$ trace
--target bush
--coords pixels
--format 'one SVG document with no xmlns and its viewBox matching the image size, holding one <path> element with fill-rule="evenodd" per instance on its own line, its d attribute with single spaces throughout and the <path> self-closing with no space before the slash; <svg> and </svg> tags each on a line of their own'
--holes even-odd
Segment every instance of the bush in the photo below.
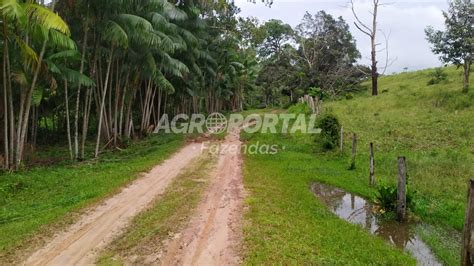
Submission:
<svg viewBox="0 0 474 266">
<path fill-rule="evenodd" d="M 292 102 L 288 102 L 282 105 L 283 110 L 284 109 L 289 109 L 292 105 L 293 107 L 293 103 Z"/>
<path fill-rule="evenodd" d="M 316 138 L 316 142 L 320 144 L 321 148 L 325 151 L 332 150 L 339 145 L 339 138 L 341 126 L 338 120 L 333 114 L 328 114 L 323 116 L 318 120 L 317 125 L 318 128 L 321 129 L 321 133 Z"/>
<path fill-rule="evenodd" d="M 318 87 L 312 87 L 308 89 L 308 95 L 319 98 L 320 100 L 324 100 L 331 97 L 330 96 L 326 91 L 325 91 Z"/>
<path fill-rule="evenodd" d="M 288 109 L 288 112 L 292 114 L 302 114 L 309 115 L 313 112 L 312 111 L 309 106 L 305 103 L 299 103 L 292 106 Z"/>
<path fill-rule="evenodd" d="M 379 184 L 377 188 L 377 193 L 374 200 L 384 212 L 392 213 L 396 211 L 397 203 L 397 191 L 398 189 L 396 185 Z M 407 187 L 407 207 L 409 208 L 413 207 L 414 202 L 413 200 L 414 196 L 414 192 L 413 192 Z"/>
<path fill-rule="evenodd" d="M 428 86 L 438 84 L 441 82 L 446 80 L 447 79 L 447 75 L 444 71 L 443 68 L 435 68 L 435 70 L 428 75 L 432 78 L 427 83 Z"/>
</svg>

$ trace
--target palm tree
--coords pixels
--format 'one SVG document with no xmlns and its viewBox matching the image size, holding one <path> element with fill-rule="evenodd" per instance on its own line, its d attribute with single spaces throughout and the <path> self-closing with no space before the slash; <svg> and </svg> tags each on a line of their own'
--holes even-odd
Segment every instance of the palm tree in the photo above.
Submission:
<svg viewBox="0 0 474 266">
<path fill-rule="evenodd" d="M 0 13 L 3 30 L 0 34 L 3 41 L 3 97 L 1 103 L 6 106 L 3 124 L 5 162 L 18 168 L 22 160 L 29 124 L 33 124 L 32 131 L 36 132 L 37 117 L 56 118 L 58 112 L 65 114 L 64 125 L 70 151 L 75 159 L 85 158 L 85 145 L 89 129 L 97 130 L 94 153 L 96 157 L 101 153 L 101 145 L 116 147 L 122 145 L 123 138 L 129 138 L 138 133 L 146 135 L 164 112 L 194 112 L 235 108 L 242 105 L 244 91 L 251 86 L 252 80 L 245 54 L 241 52 L 235 34 L 236 29 L 235 6 L 229 2 L 181 1 L 177 4 L 164 0 L 113 0 L 103 1 L 81 0 L 57 0 L 48 7 L 30 1 L 10 0 L 0 0 Z M 47 95 L 66 104 L 61 104 L 40 100 L 47 97 L 45 91 L 52 91 L 58 87 L 57 94 Z M 52 9 L 57 6 L 58 13 L 67 18 L 71 29 Z M 70 99 L 74 99 L 75 106 L 70 109 Z M 73 116 L 74 120 L 72 129 L 69 119 Z M 30 108 L 35 114 L 30 118 Z"/>
<path fill-rule="evenodd" d="M 36 87 L 39 74 L 42 69 L 43 58 L 45 53 L 48 42 L 67 44 L 63 35 L 70 35 L 68 26 L 58 15 L 51 10 L 34 2 L 29 2 L 23 3 L 16 0 L 0 0 L 0 12 L 3 18 L 3 29 L 4 51 L 3 55 L 4 69 L 4 92 L 11 90 L 10 84 L 12 75 L 8 66 L 10 61 L 8 44 L 13 38 L 15 46 L 14 49 L 19 51 L 18 55 L 22 58 L 22 67 L 31 79 L 29 86 L 22 94 L 19 110 L 17 132 L 15 133 L 10 132 L 10 143 L 16 139 L 15 143 L 9 145 L 10 151 L 14 157 L 14 164 L 17 169 L 21 164 L 28 125 L 33 92 Z M 11 123 L 15 121 L 10 114 L 10 123 L 5 123 L 7 126 L 12 127 Z M 9 110 L 13 108 L 11 100 Z M 11 24 L 12 30 L 8 30 Z M 54 1 L 52 5 L 54 9 Z"/>
</svg>

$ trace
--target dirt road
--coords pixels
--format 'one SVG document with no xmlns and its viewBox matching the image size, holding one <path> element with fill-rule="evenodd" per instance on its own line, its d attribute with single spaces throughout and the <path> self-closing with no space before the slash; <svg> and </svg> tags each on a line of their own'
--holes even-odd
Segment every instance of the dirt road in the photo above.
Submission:
<svg viewBox="0 0 474 266">
<path fill-rule="evenodd" d="M 94 263 L 97 252 L 103 248 L 126 227 L 131 218 L 147 207 L 156 197 L 164 192 L 166 188 L 171 182 L 191 161 L 199 156 L 201 152 L 201 144 L 195 143 L 186 146 L 160 165 L 155 167 L 151 171 L 135 181 L 118 194 L 107 200 L 101 205 L 87 213 L 78 222 L 62 233 L 58 235 L 46 246 L 36 252 L 26 260 L 25 265 L 89 265 Z"/>
<path fill-rule="evenodd" d="M 241 168 L 242 164 L 240 149 L 241 144 L 237 129 L 228 135 L 221 148 L 217 165 L 209 186 L 193 217 L 186 228 L 169 241 L 160 257 L 162 265 L 234 265 L 239 264 L 242 239 L 241 224 L 243 205 L 244 192 Z"/>
<path fill-rule="evenodd" d="M 191 219 L 184 230 L 168 241 L 162 250 L 157 250 L 156 260 L 152 264 L 175 265 L 234 265 L 239 264 L 242 239 L 241 223 L 244 193 L 241 168 L 242 162 L 240 151 L 239 129 L 234 129 L 220 145 L 217 166 L 210 174 L 210 183 Z M 167 160 L 102 204 L 84 215 L 79 221 L 64 232 L 60 233 L 46 246 L 36 252 L 25 261 L 24 265 L 89 265 L 94 263 L 99 252 L 103 249 L 126 228 L 131 219 L 146 208 L 158 196 L 162 194 L 175 177 L 202 153 L 202 144 L 194 143 L 186 146 Z"/>
</svg>

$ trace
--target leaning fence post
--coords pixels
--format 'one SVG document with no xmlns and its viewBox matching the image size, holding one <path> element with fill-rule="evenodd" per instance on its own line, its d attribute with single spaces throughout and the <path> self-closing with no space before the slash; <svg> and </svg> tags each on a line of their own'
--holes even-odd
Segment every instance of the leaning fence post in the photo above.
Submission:
<svg viewBox="0 0 474 266">
<path fill-rule="evenodd" d="M 474 180 L 470 179 L 468 183 L 468 199 L 465 216 L 464 228 L 463 232 L 462 249 L 461 260 L 462 258 L 461 265 L 466 266 L 472 265 L 473 261 L 472 260 L 472 252 L 470 247 L 471 245 L 471 240 L 472 226 L 474 210 Z"/>
<path fill-rule="evenodd" d="M 369 179 L 369 183 L 371 186 L 375 185 L 375 178 L 374 174 L 375 168 L 374 170 L 375 166 L 374 151 L 374 146 L 372 142 L 370 144 L 370 162 Z"/>
<path fill-rule="evenodd" d="M 357 137 L 356 133 L 353 133 L 352 146 L 352 159 L 350 169 L 355 169 L 356 167 L 356 155 L 357 141 Z"/>
<path fill-rule="evenodd" d="M 397 200 L 397 217 L 399 221 L 401 221 L 405 220 L 406 216 L 406 182 L 407 178 L 406 159 L 405 157 L 398 157 L 398 179 Z"/>
<path fill-rule="evenodd" d="M 341 154 L 343 152 L 344 144 L 344 129 L 341 125 L 340 136 L 340 150 Z"/>
</svg>

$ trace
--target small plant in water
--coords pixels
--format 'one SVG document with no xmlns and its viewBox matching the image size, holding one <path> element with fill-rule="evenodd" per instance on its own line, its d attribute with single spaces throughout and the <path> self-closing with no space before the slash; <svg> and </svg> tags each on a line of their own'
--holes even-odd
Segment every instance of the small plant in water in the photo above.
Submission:
<svg viewBox="0 0 474 266">
<path fill-rule="evenodd" d="M 385 216 L 393 217 L 397 207 L 397 186 L 393 184 L 386 184 L 382 183 L 378 185 L 377 190 L 374 201 L 379 207 L 379 213 Z M 414 207 L 414 201 L 415 191 L 413 191 L 407 186 L 407 205 L 409 209 Z"/>
</svg>

